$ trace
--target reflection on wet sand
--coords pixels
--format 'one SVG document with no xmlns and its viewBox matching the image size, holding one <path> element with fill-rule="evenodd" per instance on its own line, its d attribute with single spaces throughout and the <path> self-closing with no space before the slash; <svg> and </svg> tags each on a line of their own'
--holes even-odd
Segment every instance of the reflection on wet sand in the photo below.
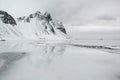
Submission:
<svg viewBox="0 0 120 80">
<path fill-rule="evenodd" d="M 46 65 L 44 64 L 49 65 L 52 61 L 53 59 L 58 57 L 62 55 L 63 53 L 64 55 L 65 47 L 67 46 L 63 45 L 50 45 L 48 44 L 43 46 L 41 45 L 37 47 L 39 47 L 38 50 L 31 52 L 31 53 L 27 58 L 32 64 L 37 65 L 44 65 L 42 64 Z"/>
<path fill-rule="evenodd" d="M 5 53 L 0 53 L 0 73 L 5 72 L 3 71 L 7 70 L 8 67 L 9 69 L 10 65 L 12 65 L 12 63 L 22 58 L 22 56 L 23 58 L 26 53 L 24 52 L 5 52 L 7 53 L 3 52 Z"/>
<path fill-rule="evenodd" d="M 9 42 L 5 41 L 7 42 L 0 42 L 0 80 L 118 80 L 120 79 L 119 75 L 120 73 L 120 68 L 119 70 L 120 64 L 120 56 L 117 55 L 119 54 L 108 54 L 110 53 L 114 53 L 113 50 L 106 47 L 98 46 L 83 46 L 67 45 L 63 43 L 50 43 L 32 42 Z M 117 51 L 115 50 L 114 50 L 115 52 Z"/>
<path fill-rule="evenodd" d="M 52 60 L 61 55 L 64 54 L 65 48 L 66 46 L 65 45 L 53 44 L 47 44 L 49 43 L 43 44 L 34 44 L 34 45 L 31 43 L 19 43 L 15 42 L 17 43 L 12 44 L 14 43 L 5 43 L 1 45 L 3 46 L 0 46 L 0 80 L 7 80 L 9 79 L 5 76 L 9 76 L 8 72 L 12 74 L 16 74 L 14 72 L 14 70 L 18 70 L 18 69 L 22 70 L 22 66 L 24 66 L 23 71 L 25 67 L 26 69 L 30 67 L 31 66 L 38 67 L 45 66 L 49 66 L 51 64 Z M 26 66 L 30 65 L 29 66 L 29 67 Z M 23 52 L 20 52 L 21 51 Z M 27 64 L 29 65 L 26 65 Z"/>
</svg>

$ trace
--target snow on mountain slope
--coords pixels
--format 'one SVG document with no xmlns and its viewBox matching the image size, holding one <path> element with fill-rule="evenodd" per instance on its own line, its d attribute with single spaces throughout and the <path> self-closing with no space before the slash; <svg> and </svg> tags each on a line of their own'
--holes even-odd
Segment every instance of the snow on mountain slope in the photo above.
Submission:
<svg viewBox="0 0 120 80">
<path fill-rule="evenodd" d="M 17 30 L 18 29 L 8 24 L 5 24 L 0 21 L 0 40 L 15 40 L 20 38 L 21 36 L 22 38 L 22 34 Z"/>
<path fill-rule="evenodd" d="M 66 31 L 62 23 L 56 20 L 54 20 L 52 19 L 50 14 L 46 12 L 47 13 L 42 14 L 38 11 L 33 14 L 28 15 L 30 16 L 25 16 L 17 18 L 16 20 L 10 15 L 6 12 L 4 11 L 0 11 L 0 40 L 17 40 L 15 39 L 20 40 L 37 40 L 41 39 L 46 40 L 64 40 L 69 39 L 69 36 L 68 36 Z"/>
<path fill-rule="evenodd" d="M 15 39 L 13 40 L 17 39 L 22 36 L 22 33 L 17 30 L 16 25 L 17 25 L 16 22 L 13 17 L 6 12 L 4 11 L 0 11 L 0 20 L 1 18 L 0 23 L 0 40 L 4 40 Z"/>
</svg>

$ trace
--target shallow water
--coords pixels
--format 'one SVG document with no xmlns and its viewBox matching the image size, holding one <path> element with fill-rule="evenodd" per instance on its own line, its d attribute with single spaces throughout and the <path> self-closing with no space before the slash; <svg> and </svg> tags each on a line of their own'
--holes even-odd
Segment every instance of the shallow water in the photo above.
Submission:
<svg viewBox="0 0 120 80">
<path fill-rule="evenodd" d="M 95 45 L 94 43 L 86 44 L 81 44 L 81 42 L 79 41 L 68 43 L 59 43 L 39 42 L 35 41 L 37 42 L 32 41 L 26 42 L 11 41 L 7 42 L 0 42 L 0 80 L 120 80 L 120 59 L 119 48 L 117 48 L 110 45 L 116 45 L 114 44 L 110 44 L 109 43 L 109 48 L 105 48 L 106 46 L 108 47 L 108 45 L 104 44 L 104 41 L 103 44 L 105 45 Z M 100 46 L 104 46 L 105 47 L 100 47 Z M 119 46 L 117 43 L 117 47 Z M 77 43 L 77 47 L 76 45 Z"/>
</svg>

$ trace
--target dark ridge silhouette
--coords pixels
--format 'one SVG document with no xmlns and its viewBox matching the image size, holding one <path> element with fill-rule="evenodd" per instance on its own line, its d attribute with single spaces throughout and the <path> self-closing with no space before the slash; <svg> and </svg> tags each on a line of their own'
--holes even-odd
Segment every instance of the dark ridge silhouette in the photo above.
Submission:
<svg viewBox="0 0 120 80">
<path fill-rule="evenodd" d="M 0 10 L 0 19 L 1 19 L 3 23 L 12 25 L 13 26 L 17 25 L 17 24 L 15 20 L 11 15 L 4 11 Z"/>
</svg>

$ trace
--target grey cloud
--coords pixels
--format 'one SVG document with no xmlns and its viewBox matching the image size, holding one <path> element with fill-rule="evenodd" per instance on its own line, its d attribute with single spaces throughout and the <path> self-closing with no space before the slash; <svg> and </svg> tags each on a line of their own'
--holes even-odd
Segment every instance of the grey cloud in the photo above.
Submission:
<svg viewBox="0 0 120 80">
<path fill-rule="evenodd" d="M 74 25 L 88 24 L 92 22 L 96 22 L 96 20 L 101 22 L 101 20 L 105 20 L 107 21 L 114 20 L 115 22 L 116 18 L 120 17 L 120 10 L 119 12 L 120 4 L 119 6 L 120 2 L 119 0 L 8 0 L 0 0 L 0 9 L 4 9 L 9 12 L 15 16 L 22 16 L 35 11 L 38 10 L 42 11 L 43 14 L 46 11 L 50 12 L 53 18 L 57 19 L 61 21 L 65 24 Z M 112 15 L 112 17 L 110 16 L 106 16 L 108 15 Z"/>
<path fill-rule="evenodd" d="M 117 17 L 106 15 L 102 15 L 95 18 L 98 20 L 102 20 L 109 21 L 116 21 L 117 19 Z"/>
</svg>

